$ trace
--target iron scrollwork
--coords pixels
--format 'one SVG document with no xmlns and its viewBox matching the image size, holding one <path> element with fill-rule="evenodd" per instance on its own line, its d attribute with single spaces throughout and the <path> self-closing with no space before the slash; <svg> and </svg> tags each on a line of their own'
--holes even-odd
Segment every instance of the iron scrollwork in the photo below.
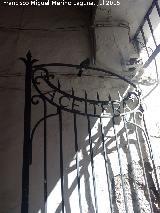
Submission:
<svg viewBox="0 0 160 213">
<path fill-rule="evenodd" d="M 64 92 L 66 91 L 61 90 L 61 86 L 59 80 L 57 83 L 58 86 L 52 83 L 52 79 L 54 79 L 54 75 L 51 75 L 47 69 L 47 67 L 51 66 L 54 67 L 54 66 L 63 67 L 65 66 L 69 68 L 70 67 L 74 67 L 76 70 L 78 67 L 78 65 L 63 64 L 57 63 L 59 64 L 55 63 L 54 64 L 38 65 L 33 66 L 34 69 L 32 77 L 32 82 L 34 87 L 40 96 L 52 105 L 66 111 L 73 113 L 90 116 L 97 117 L 105 117 L 120 116 L 124 115 L 123 108 L 122 106 L 124 106 L 128 109 L 126 113 L 130 113 L 137 110 L 139 108 L 140 104 L 140 92 L 136 86 L 131 82 L 123 77 L 105 70 L 97 68 L 98 71 L 109 74 L 110 75 L 118 77 L 119 79 L 124 81 L 128 83 L 133 87 L 134 91 L 133 92 L 129 92 L 124 96 L 126 97 L 121 97 L 119 98 L 121 99 L 112 101 L 109 97 L 108 100 L 99 100 L 97 97 L 97 100 L 93 100 L 86 98 L 87 94 L 87 92 L 86 91 L 85 98 L 75 96 L 74 94 L 74 90 L 72 88 L 72 92 L 71 94 Z M 40 81 L 41 82 L 45 83 L 46 87 L 48 88 L 48 92 L 43 92 L 40 86 L 41 85 Z M 132 110 L 129 106 L 129 101 L 131 101 L 136 103 L 135 107 Z M 113 102 L 114 109 L 114 113 L 112 113 L 111 106 L 111 102 Z M 87 67 L 94 72 L 96 69 L 91 67 Z M 96 113 L 98 108 L 102 109 L 100 113 Z M 88 111 L 89 107 L 93 109 L 92 111 Z"/>
</svg>

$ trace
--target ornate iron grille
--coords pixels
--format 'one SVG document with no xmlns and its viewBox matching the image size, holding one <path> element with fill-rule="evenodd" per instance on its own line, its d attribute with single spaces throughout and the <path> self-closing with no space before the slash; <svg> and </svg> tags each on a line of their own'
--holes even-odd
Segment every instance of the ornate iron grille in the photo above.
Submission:
<svg viewBox="0 0 160 213">
<path fill-rule="evenodd" d="M 69 205 L 69 199 L 73 190 L 70 193 L 70 188 L 65 187 L 67 179 L 65 177 L 66 170 L 65 157 L 65 152 L 67 151 L 66 142 L 63 135 L 64 117 L 64 113 L 68 113 L 72 117 L 73 131 L 73 145 L 75 163 L 71 170 L 76 172 L 76 176 L 74 180 L 74 186 L 77 190 L 78 208 L 73 212 L 133 212 L 142 212 L 142 204 L 140 191 L 142 192 L 147 206 L 145 212 L 155 212 L 159 211 L 159 191 L 159 181 L 151 144 L 150 142 L 144 117 L 144 112 L 141 101 L 141 94 L 136 85 L 123 77 L 119 75 L 103 69 L 91 67 L 86 68 L 92 72 L 96 71 L 125 82 L 131 88 L 122 96 L 119 94 L 119 100 L 113 100 L 109 93 L 107 100 L 101 100 L 98 92 L 95 100 L 89 99 L 86 91 L 83 98 L 76 96 L 73 88 L 69 94 L 62 90 L 61 84 L 58 80 L 57 84 L 53 83 L 54 75 L 47 70 L 54 67 L 65 68 L 78 70 L 84 68 L 79 65 L 57 63 L 45 64 L 35 64 L 38 60 L 32 59 L 30 51 L 25 58 L 21 58 L 26 67 L 25 88 L 24 130 L 23 162 L 22 175 L 22 196 L 21 213 L 29 213 L 29 196 L 31 192 L 30 175 L 31 168 L 33 165 L 33 142 L 37 131 L 40 131 L 39 126 L 42 125 L 43 136 L 39 137 L 39 141 L 42 140 L 43 147 L 43 166 L 42 170 L 43 174 L 43 204 L 43 213 L 52 212 L 48 208 L 47 199 L 49 195 L 48 188 L 48 179 L 53 178 L 48 175 L 49 166 L 47 165 L 48 159 L 48 151 L 47 147 L 48 133 L 49 129 L 53 130 L 58 123 L 58 154 L 56 150 L 54 154 L 60 158 L 54 163 L 59 165 L 60 177 L 60 184 L 61 200 L 53 212 L 71 212 Z M 79 153 L 85 143 L 78 143 L 80 137 L 79 133 L 78 120 L 79 116 L 85 118 L 88 148 L 84 148 L 83 160 Z M 33 112 L 31 114 L 31 108 L 36 107 L 40 104 L 40 100 L 42 104 L 40 113 L 44 114 L 32 125 Z M 110 157 L 113 152 L 117 154 L 117 159 L 118 171 L 116 177 L 113 171 L 113 164 L 116 160 Z M 103 169 L 99 168 L 102 163 L 102 158 L 99 164 L 98 173 L 96 173 L 96 159 L 99 154 L 103 157 Z M 99 128 L 93 136 L 92 132 L 92 119 L 96 119 Z M 57 117 L 56 123 L 48 126 L 49 119 Z M 105 202 L 103 202 L 104 209 L 101 208 L 102 204 L 99 198 L 102 193 L 105 197 Z M 107 189 L 99 191 L 98 185 L 102 182 Z M 132 147 L 134 144 L 138 158 L 137 162 L 133 159 L 135 154 Z M 87 198 L 87 209 L 84 210 L 84 202 L 83 197 Z M 82 177 L 84 177 L 85 192 L 82 192 Z M 40 145 L 37 145 L 36 152 L 40 150 Z M 104 170 L 106 175 L 98 175 Z M 127 162 L 125 172 L 124 169 L 124 162 Z M 90 174 L 87 170 L 90 164 Z M 51 140 L 57 140 L 54 136 Z M 92 185 L 92 193 L 89 185 Z M 124 126 L 119 130 L 120 125 Z M 112 135 L 109 133 L 112 129 Z M 47 90 L 43 91 L 47 86 Z M 56 195 L 52 201 L 54 202 Z M 83 105 L 83 107 L 78 106 Z"/>
</svg>

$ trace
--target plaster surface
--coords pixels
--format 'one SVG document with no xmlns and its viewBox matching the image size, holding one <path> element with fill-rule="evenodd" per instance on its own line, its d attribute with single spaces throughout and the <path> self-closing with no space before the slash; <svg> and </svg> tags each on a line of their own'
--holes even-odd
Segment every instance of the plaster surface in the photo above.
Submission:
<svg viewBox="0 0 160 213">
<path fill-rule="evenodd" d="M 90 56 L 89 34 L 85 24 L 88 23 L 88 16 L 84 11 L 77 8 L 11 8 L 1 9 L 0 16 L 0 24 L 2 27 L 0 33 L 0 43 L 1 47 L 0 56 L 1 60 L 0 67 L 0 101 L 1 99 L 0 109 L 1 120 L 0 127 L 1 131 L 0 156 L 1 172 L 0 209 L 0 213 L 19 213 L 21 200 L 21 177 L 22 161 L 23 127 L 24 91 L 24 75 L 25 69 L 24 64 L 17 58 L 25 56 L 28 50 L 31 50 L 34 58 L 40 59 L 39 63 L 60 62 L 78 64 L 83 60 Z M 86 89 L 88 97 L 96 99 L 96 92 L 98 91 L 101 99 L 108 99 L 109 92 L 115 100 L 119 97 L 118 90 L 122 96 L 128 87 L 124 82 L 103 75 L 99 78 L 96 77 L 100 73 L 84 72 L 82 78 L 77 77 L 77 69 L 65 70 L 57 68 L 53 70 L 56 76 L 55 81 L 59 79 L 64 91 L 71 93 L 71 87 L 73 87 L 77 96 L 83 97 Z M 117 28 L 113 29 L 115 33 L 115 39 L 113 38 L 110 27 L 106 29 L 96 29 L 98 66 L 108 68 L 122 74 L 120 62 L 122 56 L 127 60 L 130 56 L 132 47 L 129 42 L 128 31 Z M 73 115 L 68 113 L 63 113 L 64 167 L 65 191 L 66 189 L 65 200 L 66 212 L 78 212 L 78 201 L 75 164 L 74 136 L 73 131 Z M 48 153 L 48 212 L 61 212 L 60 183 L 59 158 L 59 129 L 58 116 L 48 121 L 48 145 L 47 149 Z M 87 213 L 94 212 L 94 206 L 92 176 L 89 151 L 88 139 L 87 122 L 86 118 L 82 116 L 77 116 L 78 129 L 79 157 L 81 161 L 81 187 L 83 207 L 83 211 Z M 40 125 L 35 135 L 33 146 L 33 163 L 31 167 L 30 182 L 31 187 L 29 213 L 37 213 L 44 212 L 43 191 L 43 125 Z M 102 153 L 103 149 L 100 136 L 100 129 L 97 119 L 91 119 L 91 125 L 94 148 L 95 166 L 95 172 L 97 183 L 98 203 L 103 202 L 99 207 L 100 213 L 109 212 L 109 206 L 105 205 L 105 195 L 109 200 L 108 188 L 105 178 L 105 167 Z M 110 159 L 110 179 L 117 177 L 117 184 L 119 188 L 119 176 L 117 152 L 115 146 L 114 133 L 110 119 L 102 121 L 106 127 L 105 131 L 109 133 L 109 138 L 106 137 L 107 149 Z M 121 144 L 121 154 L 124 158 L 124 164 L 123 171 L 126 175 L 127 167 L 130 161 L 126 156 L 126 138 L 124 131 L 123 123 L 118 119 L 116 127 L 119 134 L 119 141 Z M 32 112 L 33 118 L 32 125 L 34 125 L 38 118 L 42 116 L 43 111 L 40 104 L 38 107 L 32 106 Z M 130 212 L 133 212 L 132 200 L 129 193 L 128 198 L 130 204 Z M 134 147 L 135 136 L 132 132 L 132 128 L 130 127 L 131 134 L 130 135 Z M 123 197 L 120 197 L 121 211 L 124 211 Z M 135 161 L 139 161 L 138 152 L 133 148 L 135 155 Z M 48 112 L 55 112 L 54 108 L 49 105 Z M 122 55 L 119 55 L 118 49 L 115 40 L 117 41 Z M 98 9 L 96 19 L 100 20 L 99 11 Z M 131 78 L 130 74 L 124 73 L 127 78 Z M 12 29 L 17 27 L 24 30 Z M 144 7 L 148 7 L 148 0 Z M 122 9 L 120 15 L 125 14 Z M 148 157 L 148 152 L 146 152 L 146 160 Z M 117 207 L 117 200 L 115 206 L 115 212 Z M 147 200 L 145 205 L 149 206 Z M 31 92 L 35 93 L 34 88 Z M 68 77 L 68 73 L 72 75 Z"/>
</svg>

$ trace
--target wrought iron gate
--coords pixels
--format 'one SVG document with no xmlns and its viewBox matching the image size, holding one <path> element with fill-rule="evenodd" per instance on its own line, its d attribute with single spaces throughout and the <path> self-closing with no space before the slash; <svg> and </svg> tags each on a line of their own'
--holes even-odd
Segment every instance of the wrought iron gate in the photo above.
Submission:
<svg viewBox="0 0 160 213">
<path fill-rule="evenodd" d="M 92 67 L 86 67 L 92 72 L 98 72 L 126 83 L 129 87 L 123 95 L 119 95 L 119 100 L 113 100 L 111 94 L 109 94 L 107 100 L 101 100 L 99 92 L 94 100 L 89 99 L 86 91 L 83 97 L 77 97 L 73 88 L 69 94 L 63 90 L 60 82 L 54 83 L 54 75 L 48 70 L 54 67 L 72 69 L 78 70 L 84 68 L 78 65 L 56 63 L 46 64 L 35 64 L 38 61 L 32 58 L 29 51 L 26 58 L 21 58 L 24 62 L 26 66 L 25 89 L 24 129 L 23 163 L 22 176 L 22 196 L 21 213 L 29 213 L 29 196 L 31 192 L 30 175 L 31 168 L 33 164 L 33 146 L 36 142 L 33 143 L 37 130 L 41 134 L 37 142 L 42 141 L 43 148 L 43 169 L 43 208 L 42 212 L 72 212 L 69 206 L 69 199 L 73 191 L 65 187 L 67 179 L 65 179 L 66 166 L 65 161 L 65 154 L 70 147 L 66 146 L 67 142 L 64 138 L 64 112 L 68 113 L 72 116 L 73 132 L 70 134 L 73 140 L 68 142 L 73 145 L 75 164 L 67 168 L 76 172 L 76 176 L 73 188 L 77 190 L 78 208 L 74 209 L 74 212 L 94 212 L 98 213 L 111 212 L 141 212 L 141 207 L 142 203 L 141 196 L 145 197 L 146 206 L 147 212 L 159 212 L 160 202 L 160 193 L 158 176 L 151 145 L 145 122 L 143 108 L 141 102 L 141 94 L 136 85 L 119 75 L 106 70 Z M 51 178 L 49 175 L 48 156 L 48 130 L 52 134 L 55 128 L 58 135 L 58 153 L 55 149 L 54 155 L 59 156 L 54 163 L 59 165 L 60 177 L 60 184 L 61 200 L 57 205 L 56 210 L 49 210 L 47 200 L 49 195 L 48 188 L 48 179 L 54 178 L 55 172 Z M 80 129 L 86 129 L 87 135 L 86 141 L 80 144 L 78 141 Z M 31 108 L 35 108 L 40 104 L 42 107 L 39 113 L 41 117 L 37 119 L 36 113 L 31 112 Z M 86 127 L 78 126 L 78 118 L 85 117 Z M 92 135 L 93 119 L 98 123 L 98 128 L 96 133 Z M 56 123 L 48 124 L 49 119 L 57 117 Z M 42 148 L 36 143 L 36 152 L 40 152 Z M 80 153 L 85 143 L 89 144 L 84 146 L 83 159 Z M 85 202 L 84 198 L 89 200 L 86 205 L 86 209 L 84 209 Z M 33 125 L 32 118 L 35 117 L 37 121 Z M 117 175 L 113 173 L 115 163 Z M 56 136 L 52 136 L 51 140 L 57 140 Z M 137 163 L 134 159 L 135 154 L 138 158 Z M 102 194 L 105 198 L 103 203 L 99 200 L 103 199 Z M 102 156 L 103 158 L 97 159 L 97 156 Z M 80 188 L 85 187 L 85 192 Z M 52 201 L 53 203 L 56 198 L 57 194 Z M 136 149 L 133 151 L 133 144 Z M 116 156 L 111 155 L 116 152 Z M 85 175 L 83 183 L 81 181 Z M 90 164 L 90 173 L 88 172 Z M 39 129 L 40 124 L 42 129 Z M 119 129 L 120 125 L 123 128 Z M 92 190 L 90 189 L 92 184 Z"/>
</svg>

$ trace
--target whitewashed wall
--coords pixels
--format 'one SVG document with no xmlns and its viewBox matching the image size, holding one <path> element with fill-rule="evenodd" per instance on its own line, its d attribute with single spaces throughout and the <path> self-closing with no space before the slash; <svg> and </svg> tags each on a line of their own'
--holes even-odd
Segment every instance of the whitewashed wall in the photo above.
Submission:
<svg viewBox="0 0 160 213">
<path fill-rule="evenodd" d="M 0 81 L 0 118 L 1 116 L 0 129 L 1 134 L 0 141 L 0 161 L 1 173 L 0 177 L 1 181 L 0 198 L 0 213 L 20 213 L 21 193 L 22 146 L 23 144 L 23 120 L 24 98 L 24 65 L 18 58 L 24 56 L 30 48 L 34 58 L 39 59 L 41 63 L 53 62 L 57 62 L 79 64 L 81 61 L 90 56 L 90 42 L 87 27 L 81 27 L 88 23 L 88 13 L 76 8 L 37 8 L 0 8 L 0 26 L 3 26 L 0 31 L 0 72 L 1 76 Z M 117 89 L 123 94 L 127 87 L 122 81 L 107 79 L 109 78 L 101 79 L 94 77 L 82 77 L 81 79 L 76 76 L 72 76 L 72 78 L 57 75 L 61 82 L 65 91 L 71 92 L 71 85 L 74 87 L 76 95 L 83 96 L 86 89 L 90 98 L 96 98 L 96 92 L 99 92 L 101 98 L 106 99 L 110 91 L 114 98 L 118 97 Z M 59 212 L 58 207 L 61 203 L 59 192 L 60 187 L 59 174 L 59 157 L 58 150 L 59 148 L 58 121 L 56 117 L 53 121 L 49 121 L 48 140 L 48 178 L 48 212 Z M 69 181 L 65 188 L 72 187 L 67 192 L 65 199 L 67 212 L 77 212 L 78 204 L 76 197 L 77 195 L 74 180 L 76 176 L 76 171 L 69 173 L 71 167 L 75 165 L 73 140 L 73 120 L 72 115 L 66 113 L 64 116 L 63 134 L 65 139 L 64 148 L 64 169 L 66 173 L 65 178 Z M 43 152 L 42 145 L 42 135 L 35 135 L 38 139 L 33 146 L 33 164 L 31 167 L 31 178 L 30 213 L 39 213 L 44 211 L 43 201 L 42 172 L 42 156 Z M 109 33 L 110 28 L 104 30 L 100 29 L 96 29 L 97 41 L 97 65 L 123 73 L 120 65 L 121 57 L 118 52 L 115 40 Z M 86 145 L 88 138 L 87 128 L 85 118 L 79 117 L 79 132 L 80 156 L 86 158 L 82 172 L 83 175 L 82 180 L 83 207 L 84 212 L 93 212 L 93 198 L 90 197 L 90 189 L 93 193 L 93 188 L 89 189 L 91 182 L 91 169 L 85 171 L 85 166 L 88 167 L 89 160 L 87 156 L 88 145 Z M 103 200 L 100 211 L 104 213 L 110 207 L 102 205 L 106 202 L 103 195 L 107 190 L 107 185 L 105 190 L 103 189 L 104 173 L 103 166 L 102 167 L 101 174 L 97 175 L 99 192 L 101 201 Z M 116 42 L 119 42 L 121 51 L 131 48 L 126 30 L 121 30 L 116 37 Z M 33 108 L 34 122 L 42 112 Z M 99 169 L 99 165 L 102 161 L 102 156 L 97 154 L 97 162 L 96 169 Z M 91 126 L 97 128 L 96 119 L 92 119 Z M 99 137 L 95 133 L 95 146 Z M 12 28 L 24 28 L 27 30 L 10 29 Z M 67 203 L 70 195 L 71 206 Z M 59 69 L 55 72 L 63 73 Z M 101 149 L 95 148 L 98 153 Z M 100 175 L 103 177 L 103 181 L 101 182 Z M 117 167 L 113 164 L 113 170 Z M 67 27 L 77 27 L 75 29 Z M 110 51 L 115 54 L 110 55 Z M 42 125 L 39 129 L 41 133 Z M 118 171 L 115 169 L 114 174 Z M 114 48 L 111 51 L 110 47 Z"/>
</svg>

